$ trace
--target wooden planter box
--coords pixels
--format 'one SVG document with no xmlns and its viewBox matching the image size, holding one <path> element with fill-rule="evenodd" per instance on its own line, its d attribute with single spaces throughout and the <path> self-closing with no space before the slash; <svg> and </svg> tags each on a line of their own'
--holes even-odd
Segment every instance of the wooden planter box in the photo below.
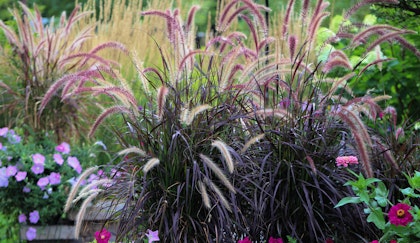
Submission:
<svg viewBox="0 0 420 243">
<path fill-rule="evenodd" d="M 44 242 L 48 240 L 48 242 L 54 242 L 80 243 L 93 241 L 95 232 L 100 230 L 103 226 L 105 221 L 109 219 L 113 212 L 117 211 L 124 206 L 120 204 L 116 205 L 112 205 L 112 202 L 105 202 L 103 203 L 89 206 L 86 211 L 78 240 L 74 235 L 75 225 L 57 225 L 39 226 L 23 225 L 20 230 L 20 240 L 27 240 L 26 232 L 30 226 L 37 230 L 37 236 L 32 242 Z M 111 241 L 115 241 L 115 233 L 118 226 L 115 222 L 106 226 L 107 230 L 112 233 Z M 70 212 L 68 218 L 72 221 L 74 221 L 78 213 L 74 211 L 75 212 Z"/>
</svg>

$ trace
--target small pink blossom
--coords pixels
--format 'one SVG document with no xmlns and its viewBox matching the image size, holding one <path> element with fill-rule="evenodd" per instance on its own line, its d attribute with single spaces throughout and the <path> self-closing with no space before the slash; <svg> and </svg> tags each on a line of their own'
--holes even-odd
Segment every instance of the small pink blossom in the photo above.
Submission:
<svg viewBox="0 0 420 243">
<path fill-rule="evenodd" d="M 240 240 L 239 239 L 237 243 L 252 243 L 252 241 L 248 238 L 250 237 L 245 237 L 244 239 Z"/>
<path fill-rule="evenodd" d="M 148 228 L 148 233 L 146 233 L 146 235 L 148 238 L 148 242 L 160 241 L 158 234 L 158 230 L 154 231 L 153 231 L 149 229 Z"/>
<path fill-rule="evenodd" d="M 374 240 L 370 242 L 368 243 L 379 243 L 379 241 L 378 240 Z"/>
<path fill-rule="evenodd" d="M 340 156 L 336 158 L 336 165 L 339 166 L 348 167 L 349 164 L 358 164 L 358 160 L 357 157 L 353 156 Z"/>
<path fill-rule="evenodd" d="M 37 154 L 33 154 L 32 157 L 34 164 L 39 164 L 44 165 L 45 159 L 45 158 L 42 154 L 36 153 Z"/>
<path fill-rule="evenodd" d="M 6 137 L 7 134 L 9 130 L 8 127 L 4 127 L 0 129 L 0 136 L 2 137 Z"/>
<path fill-rule="evenodd" d="M 111 233 L 105 229 L 103 229 L 100 231 L 95 232 L 95 238 L 97 243 L 108 243 L 111 237 Z"/>
<path fill-rule="evenodd" d="M 25 171 L 19 171 L 15 176 L 16 181 L 19 181 L 17 182 L 24 180 L 26 178 L 27 174 L 27 172 Z"/>
<path fill-rule="evenodd" d="M 283 242 L 282 238 L 278 238 L 270 237 L 268 241 L 268 243 L 283 243 Z"/>
<path fill-rule="evenodd" d="M 389 222 L 394 225 L 398 226 L 400 225 L 405 226 L 409 223 L 413 221 L 413 217 L 409 210 L 411 210 L 411 206 L 407 204 L 402 203 L 398 203 L 390 208 L 388 215 L 389 219 Z"/>
<path fill-rule="evenodd" d="M 54 154 L 53 157 L 54 161 L 59 165 L 62 165 L 64 161 L 64 159 L 63 159 L 61 154 Z"/>
<path fill-rule="evenodd" d="M 79 161 L 76 157 L 69 156 L 67 161 L 70 167 L 71 166 L 74 170 L 75 168 L 76 172 L 80 174 L 82 170 L 82 168 Z"/>
<path fill-rule="evenodd" d="M 62 142 L 62 143 L 55 147 L 55 150 L 58 152 L 60 152 L 64 154 L 69 154 L 70 152 L 70 145 L 67 143 L 66 142 Z"/>
</svg>

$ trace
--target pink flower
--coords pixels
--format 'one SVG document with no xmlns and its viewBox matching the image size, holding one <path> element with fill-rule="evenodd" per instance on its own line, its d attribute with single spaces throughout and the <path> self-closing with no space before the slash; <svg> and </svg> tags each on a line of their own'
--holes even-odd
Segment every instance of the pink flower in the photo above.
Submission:
<svg viewBox="0 0 420 243">
<path fill-rule="evenodd" d="M 60 153 L 66 154 L 70 153 L 70 145 L 68 143 L 64 142 L 61 143 L 61 144 L 55 147 L 55 150 L 58 152 L 62 152 Z"/>
<path fill-rule="evenodd" d="M 111 233 L 105 229 L 103 229 L 100 231 L 95 232 L 95 238 L 97 242 L 98 243 L 108 243 L 111 237 Z"/>
<path fill-rule="evenodd" d="M 50 185 L 55 185 L 60 184 L 61 180 L 61 176 L 60 173 L 52 172 L 49 176 L 48 178 L 49 180 Z"/>
<path fill-rule="evenodd" d="M 35 174 L 40 174 L 44 172 L 44 168 L 43 164 L 35 164 L 31 167 L 31 171 Z"/>
<path fill-rule="evenodd" d="M 329 238 L 327 238 L 326 241 L 326 243 L 334 243 L 333 239 Z"/>
<path fill-rule="evenodd" d="M 389 243 L 398 243 L 397 240 L 393 239 L 389 241 L 391 242 Z"/>
<path fill-rule="evenodd" d="M 268 241 L 268 243 L 283 243 L 283 242 L 282 238 L 278 238 L 270 237 Z"/>
<path fill-rule="evenodd" d="M 15 166 L 9 165 L 6 170 L 6 176 L 9 177 L 14 176 L 17 172 L 17 167 Z"/>
<path fill-rule="evenodd" d="M 54 154 L 53 157 L 54 161 L 59 165 L 62 165 L 64 161 L 64 159 L 63 159 L 61 154 Z"/>
<path fill-rule="evenodd" d="M 27 172 L 25 171 L 20 171 L 15 175 L 16 181 L 20 182 L 19 181 L 25 180 L 24 179 L 26 178 L 27 174 Z"/>
<path fill-rule="evenodd" d="M 252 243 L 252 241 L 248 238 L 250 237 L 245 237 L 244 239 L 240 240 L 239 239 L 237 243 Z"/>
<path fill-rule="evenodd" d="M 29 221 L 34 224 L 35 224 L 39 221 L 40 215 L 39 217 L 39 212 L 36 210 L 35 210 L 29 214 Z"/>
<path fill-rule="evenodd" d="M 9 127 L 4 127 L 0 129 L 0 136 L 2 137 L 6 137 L 7 134 L 9 129 L 7 128 Z"/>
<path fill-rule="evenodd" d="M 25 223 L 27 219 L 25 213 L 24 215 L 23 213 L 19 215 L 18 218 L 18 222 L 21 223 Z"/>
<path fill-rule="evenodd" d="M 38 186 L 42 189 L 44 189 L 46 185 L 47 186 L 49 183 L 49 178 L 47 177 L 43 177 L 39 179 L 37 183 Z"/>
<path fill-rule="evenodd" d="M 80 174 L 82 170 L 82 168 L 79 161 L 76 157 L 69 156 L 68 159 L 68 164 Z"/>
<path fill-rule="evenodd" d="M 45 158 L 42 154 L 36 153 L 37 154 L 33 154 L 32 157 L 34 164 L 39 164 L 44 165 L 45 159 Z"/>
<path fill-rule="evenodd" d="M 413 217 L 409 211 L 407 211 L 411 209 L 411 206 L 408 205 L 403 203 L 399 203 L 391 207 L 388 213 L 389 221 L 390 223 L 395 225 L 398 226 L 400 225 L 405 226 L 409 223 L 413 221 Z"/>
<path fill-rule="evenodd" d="M 146 233 L 146 235 L 148 238 L 148 242 L 160 241 L 158 234 L 158 230 L 154 231 L 153 231 L 149 229 L 148 228 L 148 233 Z"/>
<path fill-rule="evenodd" d="M 28 241 L 31 241 L 35 239 L 36 237 L 36 233 L 37 233 L 35 228 L 31 227 L 29 227 L 26 233 L 26 237 Z"/>
<path fill-rule="evenodd" d="M 378 240 L 374 240 L 369 243 L 379 243 L 379 241 Z"/>
<path fill-rule="evenodd" d="M 339 166 L 348 167 L 349 164 L 358 164 L 358 160 L 357 157 L 353 156 L 340 156 L 336 158 L 336 165 Z"/>
</svg>

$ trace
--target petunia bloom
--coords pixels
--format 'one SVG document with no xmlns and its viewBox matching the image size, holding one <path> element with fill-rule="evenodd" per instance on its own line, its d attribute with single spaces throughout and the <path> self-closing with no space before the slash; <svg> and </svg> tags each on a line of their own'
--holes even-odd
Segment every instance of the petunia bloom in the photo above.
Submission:
<svg viewBox="0 0 420 243">
<path fill-rule="evenodd" d="M 62 143 L 56 146 L 55 149 L 58 152 L 62 152 L 60 153 L 66 154 L 70 153 L 70 145 L 68 143 L 64 142 L 62 142 Z"/>
<path fill-rule="evenodd" d="M 63 159 L 61 154 L 54 154 L 53 157 L 54 161 L 59 165 L 62 165 L 64 161 L 64 159 Z"/>
<path fill-rule="evenodd" d="M 45 157 L 41 154 L 37 153 L 32 155 L 32 159 L 34 163 L 35 164 L 39 164 L 44 165 L 45 159 Z"/>
<path fill-rule="evenodd" d="M 15 175 L 17 172 L 17 167 L 15 166 L 9 165 L 6 170 L 6 176 L 10 177 Z"/>
<path fill-rule="evenodd" d="M 349 164 L 358 164 L 358 160 L 357 157 L 353 156 L 340 156 L 336 158 L 336 165 L 339 166 L 348 167 Z"/>
<path fill-rule="evenodd" d="M 49 178 L 47 177 L 43 177 L 39 179 L 37 183 L 38 186 L 42 189 L 44 189 L 46 185 L 47 186 L 49 183 Z"/>
<path fill-rule="evenodd" d="M 9 184 L 8 177 L 6 174 L 6 170 L 8 170 L 4 167 L 1 167 L 0 170 L 0 187 L 8 187 Z"/>
<path fill-rule="evenodd" d="M 8 127 L 4 127 L 0 129 L 0 136 L 2 137 L 6 137 L 7 134 L 9 130 Z"/>
<path fill-rule="evenodd" d="M 69 156 L 68 159 L 68 164 L 80 174 L 82 170 L 82 168 L 79 161 L 76 157 Z"/>
<path fill-rule="evenodd" d="M 36 238 L 36 234 L 37 232 L 35 228 L 31 227 L 29 227 L 26 233 L 26 237 L 28 241 L 31 241 L 35 239 Z"/>
<path fill-rule="evenodd" d="M 270 237 L 268 241 L 268 243 L 283 243 L 283 242 L 282 238 L 278 238 Z"/>
<path fill-rule="evenodd" d="M 146 235 L 148 238 L 148 242 L 160 241 L 158 234 L 158 230 L 154 231 L 153 231 L 149 229 L 148 228 L 148 233 L 146 233 Z"/>
<path fill-rule="evenodd" d="M 24 180 L 26 178 L 27 174 L 27 172 L 25 171 L 19 171 L 15 176 L 16 181 L 19 181 L 17 182 Z"/>
<path fill-rule="evenodd" d="M 18 217 L 18 222 L 21 223 L 25 223 L 27 219 L 26 215 L 22 213 L 22 215 L 21 213 Z"/>
<path fill-rule="evenodd" d="M 41 164 L 35 164 L 31 167 L 31 171 L 35 174 L 40 174 L 44 172 L 44 166 Z"/>
<path fill-rule="evenodd" d="M 48 177 L 50 185 L 55 185 L 60 184 L 61 180 L 61 176 L 60 173 L 52 172 Z"/>
<path fill-rule="evenodd" d="M 31 190 L 29 187 L 26 186 L 22 188 L 24 189 L 22 190 L 24 193 L 28 193 L 32 191 Z"/>
<path fill-rule="evenodd" d="M 239 239 L 237 243 L 252 243 L 252 241 L 248 238 L 250 237 L 245 237 L 244 239 L 240 240 Z"/>
<path fill-rule="evenodd" d="M 398 226 L 400 225 L 405 226 L 409 223 L 413 221 L 413 217 L 409 211 L 407 211 L 411 209 L 411 206 L 408 205 L 403 203 L 399 203 L 391 207 L 388 213 L 389 221 L 390 223 L 395 225 Z"/>
<path fill-rule="evenodd" d="M 39 212 L 36 210 L 35 210 L 29 214 L 29 221 L 34 224 L 35 224 L 39 221 L 40 215 L 39 217 Z"/>
</svg>

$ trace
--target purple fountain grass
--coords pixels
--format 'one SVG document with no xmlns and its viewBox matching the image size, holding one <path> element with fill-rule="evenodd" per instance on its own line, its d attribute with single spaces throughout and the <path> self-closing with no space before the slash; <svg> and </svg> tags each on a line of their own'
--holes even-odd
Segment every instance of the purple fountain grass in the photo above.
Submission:
<svg viewBox="0 0 420 243">
<path fill-rule="evenodd" d="M 344 18 L 347 19 L 358 10 L 362 7 L 366 5 L 368 5 L 378 3 L 385 3 L 394 4 L 398 4 L 398 0 L 362 0 L 360 1 L 354 5 L 345 13 Z"/>
<path fill-rule="evenodd" d="M 283 38 L 287 38 L 288 34 L 288 32 L 287 32 L 290 19 L 290 16 L 294 6 L 295 1 L 293 0 L 289 0 L 287 7 L 285 16 L 283 20 L 282 31 L 282 36 Z"/>
</svg>

